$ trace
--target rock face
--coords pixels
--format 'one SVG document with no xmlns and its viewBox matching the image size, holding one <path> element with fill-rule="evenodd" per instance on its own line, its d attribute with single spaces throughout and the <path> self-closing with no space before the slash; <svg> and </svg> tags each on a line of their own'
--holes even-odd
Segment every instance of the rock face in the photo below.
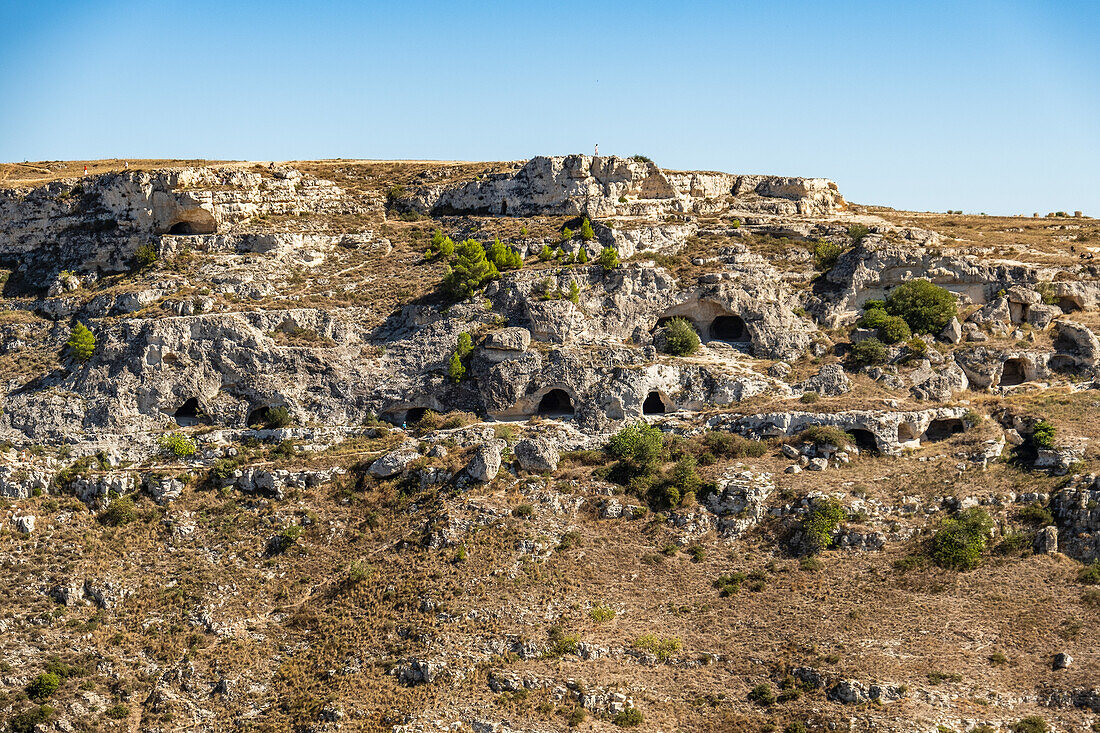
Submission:
<svg viewBox="0 0 1100 733">
<path fill-rule="evenodd" d="M 544 437 L 533 437 L 518 442 L 513 451 L 520 465 L 524 470 L 536 473 L 549 472 L 556 470 L 560 458 L 557 448 L 552 441 Z"/>
<path fill-rule="evenodd" d="M 764 176 L 737 176 L 720 173 L 676 173 L 663 171 L 650 161 L 580 155 L 536 157 L 508 172 L 488 176 L 480 180 L 451 186 L 435 186 L 422 188 L 406 204 L 422 213 L 443 214 L 470 213 L 515 216 L 550 215 L 585 215 L 595 219 L 616 215 L 657 216 L 667 213 L 705 211 L 709 200 L 726 198 L 737 208 L 792 214 L 826 214 L 843 207 L 845 203 L 833 183 L 824 179 L 787 178 Z"/>
</svg>

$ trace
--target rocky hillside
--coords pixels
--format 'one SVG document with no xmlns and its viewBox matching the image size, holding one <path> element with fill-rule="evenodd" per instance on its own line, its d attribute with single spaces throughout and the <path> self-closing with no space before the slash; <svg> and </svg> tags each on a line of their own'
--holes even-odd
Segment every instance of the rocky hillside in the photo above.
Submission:
<svg viewBox="0 0 1100 733">
<path fill-rule="evenodd" d="M 662 170 L 650 160 L 572 155 L 496 164 L 333 161 L 278 163 L 120 162 L 39 164 L 0 170 L 0 631 L 0 724 L 17 731 L 616 731 L 1084 731 L 1100 727 L 1100 489 L 1096 461 L 1100 222 L 1080 215 L 1006 218 L 902 212 L 847 203 L 831 180 Z"/>
</svg>

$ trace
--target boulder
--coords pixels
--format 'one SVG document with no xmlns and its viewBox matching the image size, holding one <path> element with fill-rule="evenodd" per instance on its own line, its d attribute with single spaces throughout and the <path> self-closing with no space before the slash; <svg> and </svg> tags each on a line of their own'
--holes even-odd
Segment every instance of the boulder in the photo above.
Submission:
<svg viewBox="0 0 1100 733">
<path fill-rule="evenodd" d="M 1058 532 L 1056 526 L 1046 526 L 1039 530 L 1036 535 L 1035 542 L 1035 552 L 1038 554 L 1053 554 L 1058 552 Z"/>
<path fill-rule="evenodd" d="M 498 439 L 487 442 L 478 448 L 465 470 L 468 477 L 477 483 L 487 483 L 495 478 L 501 467 L 501 453 L 507 442 Z"/>
<path fill-rule="evenodd" d="M 12 517 L 12 524 L 18 532 L 28 535 L 34 531 L 36 522 L 36 517 L 33 515 L 18 515 Z"/>
<path fill-rule="evenodd" d="M 552 472 L 556 470 L 560 457 L 558 450 L 553 441 L 541 436 L 523 439 L 515 445 L 513 452 L 522 469 L 529 472 L 538 473 Z"/>
<path fill-rule="evenodd" d="M 924 361 L 912 376 L 914 384 L 910 391 L 916 399 L 938 402 L 948 402 L 953 399 L 956 393 L 966 390 L 970 384 L 966 374 L 958 364 L 952 362 L 940 370 L 932 370 L 928 362 Z"/>
<path fill-rule="evenodd" d="M 836 396 L 844 394 L 851 390 L 851 382 L 841 364 L 828 364 L 821 367 L 817 374 L 798 385 L 798 388 L 805 392 L 815 392 L 825 396 Z"/>
<path fill-rule="evenodd" d="M 388 478 L 404 472 L 410 464 L 417 460 L 421 456 L 415 447 L 405 446 L 384 455 L 372 463 L 369 469 L 369 473 L 376 478 Z"/>
<path fill-rule="evenodd" d="M 953 317 L 941 332 L 939 338 L 949 343 L 956 344 L 962 340 L 963 334 L 962 327 L 957 317 Z"/>
</svg>

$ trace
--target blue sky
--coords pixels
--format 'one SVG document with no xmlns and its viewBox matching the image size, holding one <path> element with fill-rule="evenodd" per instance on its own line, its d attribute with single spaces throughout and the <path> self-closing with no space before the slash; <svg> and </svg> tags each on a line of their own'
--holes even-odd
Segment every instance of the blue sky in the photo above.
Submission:
<svg viewBox="0 0 1100 733">
<path fill-rule="evenodd" d="M 647 154 L 664 167 L 830 177 L 852 201 L 918 209 L 1003 213 L 1081 209 L 1100 217 L 1100 1 L 923 1 L 617 2 L 349 2 L 67 1 L 0 2 L 0 160 L 172 157 L 270 160 L 332 157 L 494 160 L 587 151 L 598 141 L 602 154 Z"/>
</svg>

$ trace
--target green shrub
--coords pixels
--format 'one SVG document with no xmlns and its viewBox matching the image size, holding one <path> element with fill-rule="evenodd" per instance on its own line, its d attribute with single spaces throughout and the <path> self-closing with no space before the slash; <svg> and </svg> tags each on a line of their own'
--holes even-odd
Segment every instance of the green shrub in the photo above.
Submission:
<svg viewBox="0 0 1100 733">
<path fill-rule="evenodd" d="M 130 714 L 130 710 L 127 705 L 120 703 L 107 708 L 104 712 L 107 717 L 117 720 L 122 720 L 128 718 Z"/>
<path fill-rule="evenodd" d="M 621 429 L 610 439 L 607 449 L 608 454 L 622 463 L 628 464 L 639 472 L 653 472 L 664 456 L 663 433 L 657 428 L 640 421 Z"/>
<path fill-rule="evenodd" d="M 613 717 L 612 722 L 615 726 L 627 728 L 640 726 L 644 721 L 644 717 L 640 710 L 636 708 L 625 708 Z"/>
<path fill-rule="evenodd" d="M 294 545 L 301 536 L 303 529 L 300 525 L 290 525 L 281 530 L 277 537 L 277 543 L 280 551 L 284 551 Z"/>
<path fill-rule="evenodd" d="M 48 722 L 53 716 L 55 712 L 53 707 L 46 705 L 41 705 L 26 710 L 13 716 L 9 722 L 11 733 L 34 733 L 38 730 L 42 730 L 39 726 Z"/>
<path fill-rule="evenodd" d="M 799 399 L 801 403 L 806 404 L 813 404 L 819 401 L 820 395 L 816 392 L 809 391 L 802 394 Z"/>
<path fill-rule="evenodd" d="M 590 618 L 597 623 L 601 623 L 613 620 L 617 614 L 614 609 L 607 605 L 600 604 L 592 607 L 589 612 Z"/>
<path fill-rule="evenodd" d="M 163 435 L 158 438 L 158 446 L 162 452 L 180 458 L 187 458 L 195 455 L 197 451 L 196 443 L 188 436 L 178 433 L 172 433 Z"/>
<path fill-rule="evenodd" d="M 151 244 L 143 244 L 136 250 L 134 259 L 135 265 L 135 269 L 143 269 L 148 267 L 155 263 L 158 259 L 158 253 L 155 247 Z"/>
<path fill-rule="evenodd" d="M 83 363 L 88 361 L 94 353 L 96 345 L 96 336 L 83 323 L 77 322 L 73 328 L 66 344 L 69 356 L 78 362 Z"/>
<path fill-rule="evenodd" d="M 635 154 L 630 157 L 630 160 L 637 162 L 653 163 L 652 159 L 644 155 L 639 154 Z"/>
<path fill-rule="evenodd" d="M 560 234 L 560 241 L 565 242 L 570 240 L 574 237 L 574 232 L 570 229 L 568 227 L 564 227 Z"/>
<path fill-rule="evenodd" d="M 878 305 L 882 301 L 868 301 L 868 303 L 875 303 L 876 307 L 869 307 L 865 304 L 865 309 L 863 314 L 857 323 L 859 327 L 871 329 L 879 329 L 890 315 L 885 310 L 884 305 Z"/>
<path fill-rule="evenodd" d="M 428 258 L 449 258 L 454 255 L 455 248 L 455 244 L 451 238 L 443 235 L 438 228 L 434 233 L 427 251 Z"/>
<path fill-rule="evenodd" d="M 278 445 L 271 449 L 268 457 L 273 460 L 294 458 L 297 454 L 294 441 L 290 439 L 286 439 L 279 442 Z"/>
<path fill-rule="evenodd" d="M 472 239 L 467 239 L 455 247 L 455 262 L 449 266 L 442 283 L 444 291 L 453 298 L 460 299 L 468 298 L 490 281 L 499 277 L 499 272 L 494 264 L 488 260 L 484 249 L 481 244 Z"/>
<path fill-rule="evenodd" d="M 1034 446 L 1038 449 L 1054 450 L 1055 445 L 1056 428 L 1053 424 L 1045 420 L 1039 420 L 1034 426 L 1031 438 Z"/>
<path fill-rule="evenodd" d="M 702 484 L 702 480 L 697 471 L 697 463 L 694 458 L 687 456 L 678 461 L 669 473 L 664 486 L 666 500 L 671 508 L 677 506 L 689 497 L 694 497 Z"/>
<path fill-rule="evenodd" d="M 570 280 L 569 292 L 565 298 L 574 304 L 579 304 L 579 300 L 580 288 L 575 280 Z"/>
<path fill-rule="evenodd" d="M 674 637 L 664 638 L 660 638 L 653 634 L 647 633 L 637 638 L 634 642 L 633 646 L 638 649 L 654 654 L 659 661 L 666 662 L 670 659 L 674 653 L 680 651 L 682 644 L 680 640 Z"/>
<path fill-rule="evenodd" d="M 278 405 L 267 407 L 264 414 L 266 427 L 273 429 L 281 429 L 289 426 L 292 421 L 290 413 L 286 406 Z"/>
<path fill-rule="evenodd" d="M 30 699 L 38 703 L 42 703 L 49 699 L 57 690 L 61 684 L 61 678 L 56 674 L 48 672 L 37 675 L 29 684 L 26 689 L 27 694 Z"/>
<path fill-rule="evenodd" d="M 768 706 L 772 705 L 776 702 L 776 698 L 775 694 L 769 685 L 765 683 L 760 683 L 753 688 L 748 695 L 749 700 L 758 704 Z"/>
<path fill-rule="evenodd" d="M 1013 733 L 1047 733 L 1048 727 L 1044 719 L 1038 716 L 1031 716 L 1022 719 L 1013 725 L 1011 729 Z"/>
<path fill-rule="evenodd" d="M 886 344 L 894 344 L 904 341 L 908 341 L 912 336 L 911 330 L 905 320 L 898 316 L 886 316 L 879 327 L 877 332 L 879 340 Z"/>
<path fill-rule="evenodd" d="M 525 503 L 517 506 L 512 510 L 512 515 L 518 518 L 529 518 L 534 516 L 534 509 L 533 505 Z"/>
<path fill-rule="evenodd" d="M 719 576 L 714 582 L 714 587 L 719 590 L 720 596 L 725 597 L 736 594 L 740 591 L 741 585 L 747 577 L 744 573 L 738 572 L 731 573 L 733 574 Z"/>
<path fill-rule="evenodd" d="M 586 217 L 583 221 L 580 231 L 581 239 L 586 242 L 593 240 L 595 237 L 594 231 L 588 218 Z"/>
<path fill-rule="evenodd" d="M 665 323 L 664 352 L 674 356 L 685 356 L 694 353 L 700 345 L 700 338 L 692 325 L 686 318 L 673 318 Z"/>
<path fill-rule="evenodd" d="M 939 334 L 951 319 L 956 316 L 957 308 L 955 296 L 949 291 L 933 284 L 924 278 L 907 282 L 893 289 L 887 296 L 885 302 L 885 309 L 889 314 L 903 318 L 913 332 Z"/>
<path fill-rule="evenodd" d="M 576 256 L 576 261 L 581 264 L 586 264 L 589 258 L 586 250 L 582 247 L 578 252 Z"/>
<path fill-rule="evenodd" d="M 986 536 L 993 525 L 992 520 L 985 511 L 977 507 L 972 507 L 959 514 L 957 518 L 944 520 L 932 539 L 930 554 L 934 562 L 942 567 L 963 571 L 977 568 L 986 545 Z"/>
<path fill-rule="evenodd" d="M 748 457 L 761 457 L 768 451 L 769 445 L 763 441 L 747 439 L 737 434 L 714 430 L 710 430 L 703 435 L 702 440 L 703 444 L 708 451 L 716 456 L 737 459 Z"/>
<path fill-rule="evenodd" d="M 853 344 L 849 352 L 850 363 L 857 368 L 865 366 L 884 364 L 887 360 L 887 352 L 884 344 L 876 338 L 868 338 Z"/>
<path fill-rule="evenodd" d="M 810 249 L 813 258 L 814 268 L 820 272 L 826 272 L 831 269 L 835 265 L 843 251 L 843 247 L 836 243 L 825 241 L 818 241 L 811 244 Z"/>
<path fill-rule="evenodd" d="M 1100 585 L 1100 561 L 1097 561 L 1084 567 L 1079 573 L 1078 578 L 1078 582 L 1088 585 Z"/>
<path fill-rule="evenodd" d="M 508 270 L 517 270 L 522 268 L 523 262 L 522 256 L 516 249 L 504 244 L 497 238 L 490 247 L 487 253 L 487 259 L 501 272 Z"/>
<path fill-rule="evenodd" d="M 1050 511 L 1037 503 L 1033 503 L 1020 508 L 1017 513 L 1018 519 L 1027 524 L 1043 526 L 1054 524 L 1054 520 Z"/>
<path fill-rule="evenodd" d="M 598 261 L 601 267 L 605 270 L 610 270 L 618 268 L 620 264 L 618 253 L 613 247 L 608 246 L 602 249 Z"/>
<path fill-rule="evenodd" d="M 540 261 L 548 261 L 554 258 L 554 251 L 548 245 L 544 244 L 540 250 L 537 256 Z"/>
<path fill-rule="evenodd" d="M 809 730 L 805 724 L 796 720 L 795 722 L 789 723 L 784 729 L 783 733 L 809 733 Z"/>
<path fill-rule="evenodd" d="M 803 541 L 808 554 L 815 554 L 833 545 L 833 534 L 840 524 L 846 517 L 846 513 L 839 501 L 834 498 L 829 497 L 816 500 L 806 516 L 802 521 Z"/>
<path fill-rule="evenodd" d="M 473 351 L 472 336 L 467 332 L 461 332 L 457 338 L 456 343 L 456 353 L 463 359 Z"/>
<path fill-rule="evenodd" d="M 110 502 L 109 506 L 100 516 L 100 521 L 104 524 L 111 526 L 121 526 L 130 523 L 136 519 L 135 503 L 132 497 L 128 495 L 117 498 Z"/>
<path fill-rule="evenodd" d="M 854 223 L 849 226 L 848 233 L 852 240 L 853 244 L 858 245 L 870 234 L 868 227 L 862 224 Z"/>
<path fill-rule="evenodd" d="M 796 439 L 802 442 L 812 443 L 817 446 L 831 445 L 840 448 L 854 444 L 854 438 L 848 433 L 835 426 L 827 425 L 813 425 L 800 432 Z"/>
<path fill-rule="evenodd" d="M 568 717 L 567 722 L 570 727 L 577 727 L 584 722 L 587 716 L 587 712 L 581 705 L 573 708 Z"/>
<path fill-rule="evenodd" d="M 910 358 L 917 359 L 922 358 L 927 354 L 928 348 L 927 342 L 918 337 L 909 340 L 906 345 Z"/>
</svg>

